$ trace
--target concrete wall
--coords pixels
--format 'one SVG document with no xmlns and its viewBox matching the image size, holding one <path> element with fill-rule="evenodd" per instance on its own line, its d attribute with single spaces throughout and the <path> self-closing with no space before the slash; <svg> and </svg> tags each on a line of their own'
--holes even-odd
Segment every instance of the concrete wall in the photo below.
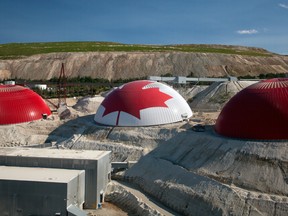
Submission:
<svg viewBox="0 0 288 216">
<path fill-rule="evenodd" d="M 83 209 L 83 205 L 85 201 L 85 172 L 83 172 L 76 178 L 70 180 L 72 181 L 68 182 L 67 189 L 67 195 L 66 193 L 67 201 L 67 207 L 71 205 L 73 205 L 79 208 L 79 209 Z"/>
<path fill-rule="evenodd" d="M 83 171 L 75 172 L 72 178 L 67 178 L 67 180 L 59 181 L 61 177 L 57 178 L 53 177 L 49 178 L 49 173 L 53 172 L 54 169 L 44 169 L 47 174 L 45 180 L 43 180 L 43 175 L 38 176 L 39 170 L 36 168 L 28 168 L 31 169 L 36 169 L 32 171 L 32 178 L 26 179 L 20 178 L 26 175 L 22 171 L 23 168 L 18 168 L 16 175 L 18 175 L 20 179 L 14 179 L 14 176 L 8 179 L 0 175 L 0 215 L 8 216 L 47 215 L 67 215 L 67 208 L 70 204 L 81 208 L 82 204 L 84 201 L 84 186 L 85 172 Z M 63 170 L 64 177 L 66 173 L 71 172 L 70 170 Z"/>
<path fill-rule="evenodd" d="M 104 193 L 105 195 L 107 185 L 110 179 L 111 178 L 107 175 L 110 175 L 111 171 L 111 164 L 110 155 L 106 155 L 102 157 L 101 160 L 98 160 L 97 169 L 97 189 L 96 187 L 97 195 L 97 203 L 104 202 Z"/>
<path fill-rule="evenodd" d="M 61 215 L 66 215 L 66 203 L 67 185 L 63 183 L 59 183 L 37 182 L 30 182 L 7 180 L 0 180 L 0 211 L 2 216 L 9 215 L 24 215 L 55 215 L 55 213 L 61 213 Z"/>
</svg>

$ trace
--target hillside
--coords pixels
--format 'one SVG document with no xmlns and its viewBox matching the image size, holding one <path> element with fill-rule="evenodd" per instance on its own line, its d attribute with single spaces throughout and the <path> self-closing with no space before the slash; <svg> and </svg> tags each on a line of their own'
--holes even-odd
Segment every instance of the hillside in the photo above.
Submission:
<svg viewBox="0 0 288 216">
<path fill-rule="evenodd" d="M 288 70 L 288 57 L 274 54 L 262 49 L 236 46 L 212 45 L 169 45 L 165 46 L 147 45 L 132 45 L 112 43 L 89 43 L 79 42 L 67 43 L 44 43 L 22 44 L 8 44 L 0 45 L 0 75 L 0 79 L 5 79 L 18 78 L 36 80 L 45 80 L 60 76 L 59 75 L 61 63 L 65 63 L 65 71 L 68 77 L 81 77 L 88 76 L 94 78 L 102 78 L 111 80 L 146 77 L 150 75 L 160 75 L 171 74 L 175 76 L 191 76 L 220 77 L 229 75 L 232 76 L 256 76 L 260 74 L 275 73 L 286 73 Z"/>
<path fill-rule="evenodd" d="M 72 114 L 69 119 L 60 120 L 56 112 L 46 119 L 19 124 L 2 125 L 0 129 L 0 147 L 18 147 L 40 145 L 45 146 L 54 145 L 61 149 L 64 148 L 78 150 L 107 150 L 112 151 L 111 160 L 115 162 L 130 161 L 139 161 L 127 171 L 114 174 L 113 178 L 124 180 L 131 185 L 136 186 L 155 200 L 161 203 L 182 215 L 245 215 L 249 216 L 262 215 L 287 215 L 288 209 L 288 189 L 287 185 L 288 149 L 288 141 L 272 141 L 242 140 L 226 138 L 216 134 L 212 127 L 219 113 L 195 113 L 189 122 L 180 122 L 172 124 L 143 127 L 112 127 L 94 124 L 94 115 L 100 103 L 104 98 L 97 96 L 86 98 L 69 98 L 67 102 Z M 105 199 L 110 196 L 110 202 L 117 204 L 119 200 L 126 200 L 127 204 L 123 209 L 127 211 L 136 207 L 145 207 L 146 202 L 130 196 L 128 192 L 115 188 L 113 183 L 113 188 L 105 195 Z M 206 131 L 198 132 L 191 129 L 193 125 L 203 121 Z M 229 91 L 234 89 L 233 82 L 226 85 Z M 118 200 L 110 195 L 122 193 Z M 222 87 L 213 86 L 218 90 Z M 157 215 L 155 214 L 139 214 L 143 215 Z"/>
</svg>

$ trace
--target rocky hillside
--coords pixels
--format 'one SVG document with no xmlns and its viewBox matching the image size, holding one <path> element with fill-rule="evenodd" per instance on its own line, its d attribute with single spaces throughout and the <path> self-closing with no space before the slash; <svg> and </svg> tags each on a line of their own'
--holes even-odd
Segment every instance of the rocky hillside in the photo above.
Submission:
<svg viewBox="0 0 288 216">
<path fill-rule="evenodd" d="M 264 215 L 287 215 L 288 210 L 287 199 L 287 142 L 263 142 L 228 139 L 216 135 L 212 128 L 207 128 L 206 132 L 202 133 L 195 132 L 191 130 L 175 133 L 175 136 L 165 142 L 143 157 L 129 170 L 125 174 L 125 178 L 130 181 L 137 184 L 140 188 L 154 197 L 167 206 L 178 212 L 182 215 L 234 215 L 241 216 L 245 215 L 249 216 Z"/>
<path fill-rule="evenodd" d="M 59 76 L 61 64 L 65 63 L 65 71 L 68 77 L 87 76 L 94 78 L 102 78 L 111 80 L 146 77 L 152 75 L 160 75 L 171 74 L 175 76 L 216 77 L 229 76 L 256 76 L 260 74 L 273 73 L 288 73 L 288 56 L 275 55 L 270 53 L 263 56 L 215 53 L 171 51 L 144 51 L 128 52 L 118 51 L 98 52 L 64 52 L 43 54 L 39 54 L 17 59 L 0 60 L 0 79 L 21 78 L 35 80 L 46 80 Z"/>
</svg>

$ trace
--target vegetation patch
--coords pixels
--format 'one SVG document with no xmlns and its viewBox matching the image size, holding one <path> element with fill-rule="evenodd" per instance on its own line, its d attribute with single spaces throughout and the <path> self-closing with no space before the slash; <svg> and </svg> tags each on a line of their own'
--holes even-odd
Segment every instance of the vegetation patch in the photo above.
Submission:
<svg viewBox="0 0 288 216">
<path fill-rule="evenodd" d="M 67 97 L 86 96 L 93 96 L 112 89 L 113 87 L 117 87 L 125 83 L 137 80 L 147 79 L 144 77 L 140 78 L 128 79 L 109 80 L 100 78 L 82 77 L 78 76 L 78 77 L 67 78 L 67 79 L 61 82 L 61 86 L 65 88 L 65 93 Z M 54 77 L 49 80 L 32 80 L 16 79 L 18 78 L 13 79 L 17 85 L 27 86 L 31 88 L 36 92 L 46 99 L 59 97 L 59 77 Z M 40 89 L 37 87 L 35 87 L 35 84 L 47 84 L 47 89 Z M 8 80 L 2 80 L 4 82 Z M 63 91 L 60 92 L 63 94 Z"/>
<path fill-rule="evenodd" d="M 287 73 L 268 73 L 266 74 L 260 74 L 257 76 L 245 75 L 247 76 L 239 76 L 238 79 L 244 79 L 242 80 L 249 79 L 264 79 L 279 78 L 283 78 L 287 77 Z"/>
<path fill-rule="evenodd" d="M 0 44 L 0 59 L 14 59 L 21 58 L 38 54 L 56 53 L 63 52 L 190 52 L 209 53 L 232 54 L 255 56 L 272 56 L 272 54 L 264 49 L 256 48 L 243 47 L 222 45 L 189 44 L 185 45 L 151 45 L 131 44 L 127 44 L 108 42 L 44 42 L 42 43 L 18 43 Z"/>
</svg>

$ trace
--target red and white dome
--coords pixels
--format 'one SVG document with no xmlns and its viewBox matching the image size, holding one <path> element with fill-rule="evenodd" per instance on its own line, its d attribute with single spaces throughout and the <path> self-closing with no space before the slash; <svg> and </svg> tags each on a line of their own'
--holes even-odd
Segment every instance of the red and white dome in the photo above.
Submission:
<svg viewBox="0 0 288 216">
<path fill-rule="evenodd" d="M 40 119 L 44 116 L 42 115 L 45 114 L 48 116 L 52 113 L 49 108 L 43 99 L 37 94 L 33 91 L 27 88 L 21 86 L 15 85 L 0 85 L 0 125 L 7 124 L 13 124 L 18 123 L 27 122 Z"/>
<path fill-rule="evenodd" d="M 234 96 L 223 108 L 216 122 L 215 131 L 221 135 L 230 137 L 250 139 L 273 140 L 288 139 L 288 81 L 287 77 L 282 79 L 270 79 L 256 83 L 244 89 Z"/>
<path fill-rule="evenodd" d="M 136 81 L 125 84 L 113 90 L 103 101 L 99 107 L 95 115 L 95 121 L 100 124 L 118 126 L 144 126 L 166 124 L 180 121 L 192 117 L 192 112 L 189 106 L 185 100 L 180 94 L 170 87 L 164 84 L 157 82 L 145 80 Z"/>
</svg>

